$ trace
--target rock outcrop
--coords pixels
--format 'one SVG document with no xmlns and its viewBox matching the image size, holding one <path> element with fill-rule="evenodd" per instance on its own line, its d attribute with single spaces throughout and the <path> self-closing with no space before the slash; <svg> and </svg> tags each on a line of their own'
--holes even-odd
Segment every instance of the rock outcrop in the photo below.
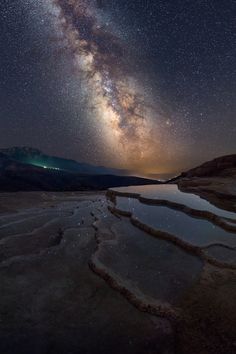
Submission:
<svg viewBox="0 0 236 354">
<path fill-rule="evenodd" d="M 206 162 L 199 166 L 181 174 L 180 178 L 184 178 L 201 177 L 211 177 L 216 176 L 227 177 L 236 176 L 236 154 L 232 154 L 234 155 L 229 155 L 220 157 L 210 161 Z"/>
</svg>

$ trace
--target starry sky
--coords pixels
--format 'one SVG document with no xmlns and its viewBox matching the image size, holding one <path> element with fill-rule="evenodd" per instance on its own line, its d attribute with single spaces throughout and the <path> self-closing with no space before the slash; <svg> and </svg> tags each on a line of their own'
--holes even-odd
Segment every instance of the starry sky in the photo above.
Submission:
<svg viewBox="0 0 236 354">
<path fill-rule="evenodd" d="M 236 30 L 235 26 L 236 4 L 233 0 L 44 0 L 0 0 L 0 147 L 19 146 L 31 146 L 42 150 L 46 153 L 100 165 L 128 169 L 141 174 L 176 173 L 218 156 L 236 152 Z"/>
</svg>

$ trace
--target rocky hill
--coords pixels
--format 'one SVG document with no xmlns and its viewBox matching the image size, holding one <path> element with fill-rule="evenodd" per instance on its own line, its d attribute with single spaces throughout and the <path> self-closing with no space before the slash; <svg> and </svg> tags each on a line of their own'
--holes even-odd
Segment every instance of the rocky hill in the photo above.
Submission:
<svg viewBox="0 0 236 354">
<path fill-rule="evenodd" d="M 173 183 L 177 183 L 180 189 L 185 192 L 189 192 L 197 194 L 201 197 L 206 199 L 218 207 L 229 210 L 234 211 L 236 210 L 236 154 L 223 156 L 207 162 L 186 172 L 184 172 L 177 178 L 171 181 Z"/>
<path fill-rule="evenodd" d="M 108 174 L 91 174 L 73 172 L 55 167 L 45 165 L 42 167 L 32 164 L 20 162 L 12 158 L 10 154 L 4 154 L 3 151 L 0 155 L 0 191 L 6 192 L 9 191 L 70 191 L 93 190 L 103 190 L 112 187 L 159 183 L 152 180 L 130 176 L 123 176 Z"/>
<path fill-rule="evenodd" d="M 183 172 L 180 177 L 188 178 L 197 177 L 211 177 L 215 176 L 224 177 L 229 177 L 236 176 L 236 154 L 232 154 L 234 155 L 229 155 L 220 157 L 210 161 L 206 162 L 201 165 L 186 172 Z"/>
<path fill-rule="evenodd" d="M 11 147 L 13 148 L 0 149 L 0 154 L 10 159 L 21 163 L 28 164 L 33 166 L 44 167 L 54 169 L 58 169 L 63 171 L 83 174 L 100 175 L 105 175 L 109 174 L 116 175 L 129 175 L 129 172 L 125 170 L 108 168 L 101 166 L 95 166 L 90 164 L 78 162 L 74 160 L 57 157 L 48 155 L 37 149 L 29 147 Z"/>
</svg>

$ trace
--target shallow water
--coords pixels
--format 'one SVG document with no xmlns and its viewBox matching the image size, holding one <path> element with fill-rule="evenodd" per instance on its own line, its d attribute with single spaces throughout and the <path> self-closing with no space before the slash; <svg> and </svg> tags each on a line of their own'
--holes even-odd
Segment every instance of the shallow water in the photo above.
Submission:
<svg viewBox="0 0 236 354">
<path fill-rule="evenodd" d="M 143 197 L 154 200 L 163 200 L 184 205 L 192 209 L 203 211 L 207 211 L 221 217 L 230 218 L 236 221 L 236 213 L 221 209 L 213 205 L 209 202 L 192 193 L 185 193 L 179 190 L 177 185 L 171 184 L 173 185 L 156 185 L 138 186 L 134 186 L 118 188 L 111 189 L 120 193 L 134 193 L 138 194 Z"/>
<path fill-rule="evenodd" d="M 134 218 L 136 218 L 144 224 L 149 226 L 154 229 L 171 234 L 186 242 L 190 243 L 195 246 L 204 247 L 208 245 L 218 243 L 233 247 L 236 246 L 236 233 L 228 232 L 223 229 L 204 219 L 193 217 L 188 215 L 181 211 L 170 208 L 166 206 L 150 205 L 144 204 L 135 198 L 117 197 L 116 200 L 116 206 L 119 210 L 131 212 Z"/>
<path fill-rule="evenodd" d="M 199 278 L 203 265 L 201 260 L 178 247 L 170 242 L 164 240 L 148 237 L 146 233 L 136 228 L 127 221 L 123 220 L 121 223 L 117 223 L 111 228 L 116 236 L 116 242 L 103 242 L 97 255 L 100 262 L 119 277 L 126 284 L 130 290 L 141 292 L 144 296 L 148 296 L 155 299 L 173 304 L 177 303 L 183 295 L 186 290 Z"/>
</svg>

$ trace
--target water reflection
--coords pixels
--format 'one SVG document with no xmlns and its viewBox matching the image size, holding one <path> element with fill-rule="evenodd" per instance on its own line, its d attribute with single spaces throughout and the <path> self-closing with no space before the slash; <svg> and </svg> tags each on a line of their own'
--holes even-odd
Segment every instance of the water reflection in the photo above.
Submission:
<svg viewBox="0 0 236 354">
<path fill-rule="evenodd" d="M 232 218 L 230 219 L 236 220 L 236 213 L 221 209 L 213 205 L 209 202 L 207 200 L 203 199 L 196 195 L 191 193 L 185 193 L 179 190 L 177 185 L 172 185 L 158 185 L 136 186 L 118 188 L 111 189 L 113 190 L 122 193 L 138 194 L 142 197 L 154 200 L 163 200 L 184 205 L 192 209 L 203 211 L 207 211 L 221 217 Z"/>
<path fill-rule="evenodd" d="M 120 197 L 116 197 L 116 206 L 119 210 L 131 212 L 134 218 L 136 218 L 144 224 L 161 231 L 170 233 L 187 242 L 197 246 L 203 247 L 210 244 L 221 243 L 232 247 L 236 246 L 236 233 L 228 232 L 206 220 L 190 216 L 181 211 L 172 209 L 166 206 L 149 205 L 141 203 L 140 201 L 134 198 Z"/>
</svg>

